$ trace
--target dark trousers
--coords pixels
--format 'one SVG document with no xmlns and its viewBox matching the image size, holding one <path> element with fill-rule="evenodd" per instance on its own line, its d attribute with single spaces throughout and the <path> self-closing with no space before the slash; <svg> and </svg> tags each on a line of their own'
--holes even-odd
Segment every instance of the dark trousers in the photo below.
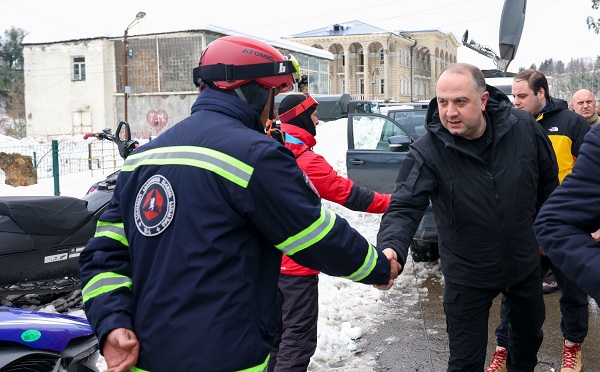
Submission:
<svg viewBox="0 0 600 372">
<path fill-rule="evenodd" d="M 271 354 L 268 367 L 268 372 L 303 372 L 307 371 L 310 360 L 316 349 L 317 343 L 318 301 L 318 275 L 304 276 L 297 276 L 280 274 L 279 283 L 279 288 L 283 295 L 282 318 L 277 331 L 274 345 Z"/>
<path fill-rule="evenodd" d="M 589 302 L 587 294 L 576 286 L 575 283 L 570 280 L 555 266 L 550 262 L 546 256 L 542 256 L 542 260 L 546 260 L 546 263 L 549 264 L 557 282 L 561 295 L 559 303 L 561 314 L 561 321 L 560 326 L 564 338 L 577 343 L 582 343 L 587 335 L 589 314 L 588 308 Z M 498 344 L 500 346 L 506 347 L 508 344 L 508 321 L 507 316 L 509 312 L 505 298 L 502 298 L 500 312 L 500 323 L 495 332 Z"/>
<path fill-rule="evenodd" d="M 460 285 L 446 281 L 444 295 L 444 305 L 449 339 L 450 355 L 448 366 L 448 371 L 458 371 L 465 372 L 474 371 L 481 372 L 484 368 L 487 346 L 489 313 L 493 300 L 499 293 L 503 293 L 507 300 L 510 310 L 508 316 L 510 330 L 509 334 L 507 367 L 509 371 L 532 372 L 537 364 L 537 353 L 542 342 L 543 338 L 542 326 L 545 319 L 545 311 L 542 288 L 540 284 L 540 269 L 535 271 L 519 283 L 507 289 L 491 289 L 477 288 Z"/>
</svg>

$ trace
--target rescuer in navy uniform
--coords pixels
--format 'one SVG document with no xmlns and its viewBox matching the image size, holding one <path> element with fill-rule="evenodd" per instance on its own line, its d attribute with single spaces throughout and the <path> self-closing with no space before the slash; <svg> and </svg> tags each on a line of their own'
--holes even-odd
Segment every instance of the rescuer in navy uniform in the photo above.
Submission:
<svg viewBox="0 0 600 372">
<path fill-rule="evenodd" d="M 101 217 L 95 234 L 81 254 L 80 262 L 84 301 L 86 314 L 97 336 L 110 371 L 261 371 L 266 368 L 281 310 L 281 298 L 277 289 L 282 253 L 301 264 L 337 276 L 385 289 L 390 288 L 400 269 L 393 250 L 380 251 L 370 244 L 343 219 L 323 207 L 309 180 L 297 166 L 295 158 L 285 146 L 264 134 L 273 130 L 274 95 L 293 89 L 300 68 L 293 58 L 288 58 L 266 43 L 248 37 L 228 36 L 215 40 L 204 49 L 193 77 L 201 92 L 188 117 L 130 155 L 123 167 L 109 208 Z"/>
</svg>

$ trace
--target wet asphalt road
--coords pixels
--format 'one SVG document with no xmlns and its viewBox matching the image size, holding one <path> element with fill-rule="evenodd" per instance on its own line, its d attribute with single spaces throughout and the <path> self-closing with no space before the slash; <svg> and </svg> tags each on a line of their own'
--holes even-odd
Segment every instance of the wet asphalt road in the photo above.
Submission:
<svg viewBox="0 0 600 372">
<path fill-rule="evenodd" d="M 442 303 L 443 281 L 439 272 L 418 269 L 401 275 L 414 275 L 414 284 L 420 291 L 391 291 L 381 310 L 381 316 L 385 321 L 385 325 L 379 327 L 375 333 L 365 335 L 365 352 L 376 354 L 377 371 L 420 372 L 437 372 L 446 371 L 449 349 Z M 560 329 L 559 290 L 551 294 L 544 295 L 546 307 L 546 319 L 543 327 L 544 339 L 538 355 L 538 364 L 535 371 L 559 372 L 560 368 L 563 338 Z M 589 328 L 588 335 L 582 347 L 584 372 L 600 372 L 600 309 L 594 301 L 590 298 L 589 313 Z M 496 343 L 494 332 L 499 320 L 500 297 L 497 297 L 490 311 L 488 349 L 486 363 L 490 360 Z M 420 262 L 418 265 L 431 265 Z"/>
</svg>

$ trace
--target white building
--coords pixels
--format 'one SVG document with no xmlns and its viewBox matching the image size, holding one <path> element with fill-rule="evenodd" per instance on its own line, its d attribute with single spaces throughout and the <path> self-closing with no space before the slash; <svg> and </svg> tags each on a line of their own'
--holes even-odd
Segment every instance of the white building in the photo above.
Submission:
<svg viewBox="0 0 600 372">
<path fill-rule="evenodd" d="M 23 42 L 26 122 L 28 136 L 54 139 L 63 135 L 82 135 L 89 132 L 98 132 L 105 128 L 116 128 L 117 123 L 127 117 L 136 138 L 146 138 L 157 135 L 189 115 L 190 109 L 198 94 L 192 80 L 192 69 L 197 66 L 202 49 L 210 42 L 220 37 L 240 33 L 210 25 L 206 25 L 197 29 L 182 31 L 128 36 L 127 49 L 123 47 L 123 37 L 97 37 L 73 40 L 37 41 L 26 38 Z M 311 86 L 321 90 L 312 93 L 327 94 L 329 85 L 329 63 L 334 58 L 330 52 L 286 40 L 261 38 L 285 54 L 293 54 L 299 61 L 303 74 L 308 75 Z M 125 104 L 124 96 L 125 86 L 129 86 L 129 94 Z M 127 67 L 123 62 L 127 57 Z"/>
</svg>

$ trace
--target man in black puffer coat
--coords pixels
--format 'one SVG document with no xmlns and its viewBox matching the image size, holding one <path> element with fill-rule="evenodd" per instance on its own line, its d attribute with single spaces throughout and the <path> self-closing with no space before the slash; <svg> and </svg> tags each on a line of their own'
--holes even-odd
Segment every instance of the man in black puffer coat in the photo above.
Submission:
<svg viewBox="0 0 600 372">
<path fill-rule="evenodd" d="M 436 98 L 430 102 L 427 118 L 427 132 L 413 144 L 401 166 L 391 203 L 383 217 L 378 235 L 378 247 L 395 249 L 402 264 L 406 262 L 408 247 L 430 199 L 433 207 L 439 234 L 441 265 L 445 280 L 444 302 L 450 351 L 448 371 L 483 371 L 487 347 L 489 307 L 500 292 L 506 294 L 511 308 L 511 333 L 507 364 L 510 371 L 533 371 L 537 362 L 537 352 L 542 342 L 542 325 L 545 318 L 538 244 L 532 226 L 539 208 L 558 184 L 558 171 L 553 148 L 542 128 L 529 113 L 513 108 L 508 98 L 494 87 L 486 86 L 483 73 L 477 67 L 466 64 L 452 64 L 441 73 L 436 88 Z"/>
</svg>

